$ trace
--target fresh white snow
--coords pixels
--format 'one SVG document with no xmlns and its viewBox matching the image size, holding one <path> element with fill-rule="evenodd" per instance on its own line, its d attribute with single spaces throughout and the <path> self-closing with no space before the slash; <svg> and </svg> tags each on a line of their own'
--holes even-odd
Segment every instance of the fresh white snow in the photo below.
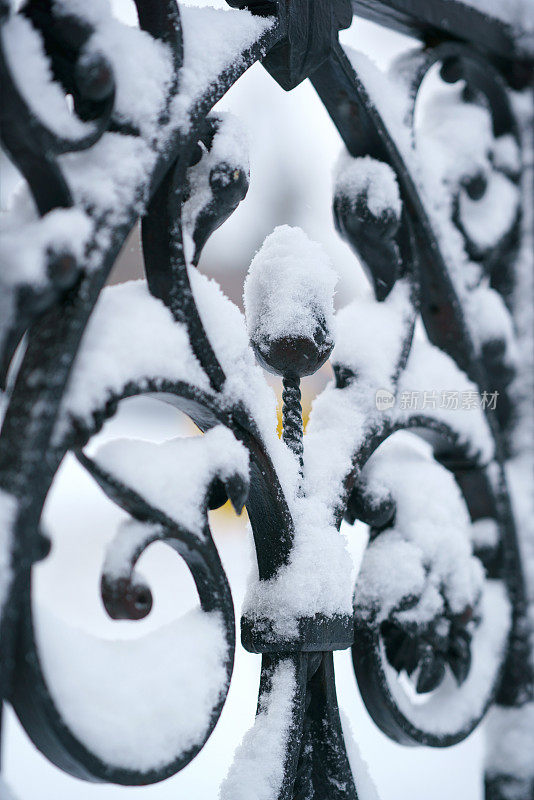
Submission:
<svg viewBox="0 0 534 800">
<path fill-rule="evenodd" d="M 235 755 L 235 759 L 226 778 L 221 787 L 220 796 L 221 800 L 277 800 L 284 776 L 285 750 L 291 727 L 293 702 L 296 690 L 295 664 L 290 658 L 280 661 L 274 669 L 270 691 L 264 694 L 259 712 L 251 729 L 245 736 Z"/>
<path fill-rule="evenodd" d="M 74 416 L 90 424 L 92 412 L 100 408 L 114 395 L 120 395 L 128 382 L 141 383 L 149 379 L 187 382 L 207 392 L 210 383 L 191 350 L 185 325 L 175 322 L 169 309 L 149 292 L 145 281 L 132 281 L 127 283 L 107 288 L 102 292 L 84 334 L 61 408 L 57 435 L 58 439 L 65 432 L 69 417 Z"/>
<path fill-rule="evenodd" d="M 162 529 L 159 525 L 142 522 L 129 518 L 119 524 L 116 535 L 110 544 L 107 550 L 102 572 L 108 578 L 112 580 L 129 579 L 131 571 L 131 563 L 136 554 L 142 551 L 162 533 Z"/>
<path fill-rule="evenodd" d="M 242 10 L 227 11 L 208 7 L 198 7 L 180 6 L 184 45 L 184 62 L 180 72 L 180 93 L 172 102 L 172 118 L 184 131 L 188 130 L 190 123 L 189 111 L 207 90 L 215 91 L 219 77 L 223 72 L 233 66 L 244 67 L 245 63 L 241 55 L 274 26 L 275 18 L 263 18 Z"/>
<path fill-rule="evenodd" d="M 411 327 L 415 313 L 410 300 L 410 283 L 405 280 L 399 280 L 386 299 L 379 303 L 369 296 L 358 297 L 336 314 L 336 343 L 331 359 L 334 364 L 350 369 L 357 377 L 358 385 L 364 385 L 373 399 L 378 388 L 393 389 L 393 380 L 406 340 L 411 335 Z"/>
<path fill-rule="evenodd" d="M 63 89 L 53 80 L 52 73 L 41 38 L 28 19 L 18 14 L 12 14 L 3 25 L 1 35 L 8 63 L 13 75 L 17 88 L 29 108 L 35 112 L 45 127 L 58 136 L 69 138 L 77 138 L 87 135 L 93 128 L 93 123 L 85 123 L 69 112 Z"/>
<path fill-rule="evenodd" d="M 341 155 L 336 169 L 335 190 L 336 194 L 346 197 L 354 202 L 360 196 L 365 195 L 368 208 L 374 216 L 378 217 L 387 211 L 393 212 L 399 218 L 401 211 L 401 202 L 395 173 L 389 165 L 367 156 L 357 158 L 353 158 L 344 150 Z"/>
<path fill-rule="evenodd" d="M 334 312 L 333 299 L 337 276 L 328 257 L 320 245 L 310 240 L 301 229 L 284 225 L 276 228 L 266 239 L 251 263 L 244 287 L 244 301 L 249 337 L 255 341 L 271 341 L 289 336 L 301 336 L 313 340 L 318 319 L 324 318 L 328 331 L 332 329 Z"/>
<path fill-rule="evenodd" d="M 487 770 L 490 775 L 511 775 L 521 779 L 534 779 L 534 702 L 530 702 L 521 707 L 516 708 L 494 707 L 489 714 L 487 735 L 489 744 L 486 760 Z"/>
<path fill-rule="evenodd" d="M 140 440 L 119 439 L 104 445 L 97 453 L 96 461 L 100 467 L 141 496 L 152 506 L 162 511 L 188 530 L 201 537 L 205 520 L 205 506 L 209 486 L 216 477 L 226 481 L 235 475 L 239 475 L 244 484 L 248 484 L 249 464 L 248 452 L 227 427 L 217 426 L 203 435 L 169 440 L 159 445 Z"/>
<path fill-rule="evenodd" d="M 371 614 L 380 620 L 387 618 L 403 599 L 413 595 L 420 598 L 414 607 L 400 614 L 400 618 L 420 623 L 428 622 L 443 612 L 445 600 L 454 614 L 459 614 L 469 605 L 475 607 L 482 588 L 484 576 L 480 562 L 472 556 L 468 512 L 459 488 L 450 472 L 433 460 L 431 450 L 423 447 L 408 433 L 388 439 L 374 454 L 363 471 L 363 478 L 374 495 L 390 494 L 396 502 L 395 527 L 378 536 L 366 549 L 355 587 L 355 602 L 360 614 Z"/>
<path fill-rule="evenodd" d="M 78 263 L 82 262 L 85 248 L 93 231 L 93 223 L 84 211 L 78 208 L 63 209 L 58 208 L 51 211 L 40 219 L 35 218 L 21 225 L 21 218 L 15 211 L 0 215 L 0 257 L 3 266 L 1 279 L 2 283 L 10 286 L 23 283 L 39 286 L 46 285 L 49 279 L 46 270 L 51 253 L 72 255 Z"/>
<path fill-rule="evenodd" d="M 191 281 L 203 322 L 227 376 L 223 400 L 248 404 L 279 474 L 297 528 L 293 560 L 270 582 L 260 585 L 253 573 L 245 606 L 248 614 L 278 619 L 279 633 L 294 634 L 297 615 L 350 612 L 352 563 L 343 538 L 332 525 L 331 508 L 341 494 L 341 482 L 375 412 L 372 388 L 389 388 L 410 318 L 406 284 L 400 283 L 380 307 L 360 298 L 338 315 L 335 360 L 351 366 L 361 379 L 359 386 L 340 391 L 330 387 L 315 406 L 306 447 L 306 486 L 314 498 L 304 503 L 296 494 L 298 475 L 292 459 L 275 435 L 275 399 L 254 362 L 243 317 L 214 283 L 192 270 Z M 89 745 L 121 765 L 150 766 L 201 739 L 225 676 L 221 660 L 226 646 L 220 619 L 198 611 L 148 638 L 147 642 L 97 641 L 44 617 L 44 661 L 62 714 Z M 453 479 L 419 449 L 401 448 L 388 466 L 388 458 L 398 445 L 392 442 L 371 461 L 368 478 L 388 485 L 401 498 L 395 529 L 369 547 L 357 591 L 369 604 L 379 596 L 387 608 L 411 586 L 424 594 L 415 613 L 428 617 L 439 608 L 438 578 L 456 608 L 476 597 L 481 575 L 470 554 L 469 541 L 492 542 L 496 532 L 490 519 L 471 527 Z M 419 180 L 417 157 L 436 166 L 423 190 L 434 198 L 433 222 L 445 248 L 458 291 L 469 305 L 469 321 L 477 345 L 498 335 L 512 342 L 511 318 L 499 296 L 481 280 L 478 268 L 467 259 L 458 233 L 449 225 L 450 189 L 474 162 L 489 173 L 488 194 L 478 203 L 460 194 L 461 222 L 480 247 L 490 246 L 510 226 L 519 196 L 508 175 L 492 171 L 485 155 L 475 154 L 471 143 L 492 144 L 488 121 L 478 106 L 454 118 L 457 96 L 449 105 L 441 99 L 427 121 L 429 136 L 421 136 L 415 151 L 403 122 L 406 98 L 372 76 L 372 68 L 353 56 L 369 79 L 370 90 L 391 123 L 398 143 Z M 155 142 L 155 122 L 165 106 L 170 79 L 169 55 L 164 45 L 108 19 L 106 4 L 73 0 L 72 6 L 98 24 L 92 47 L 110 48 L 118 84 L 117 107 L 120 119 L 139 125 L 145 141 L 107 133 L 92 151 L 60 157 L 76 199 L 121 223 L 126 205 L 142 210 L 147 177 L 168 130 Z M 104 292 L 86 334 L 63 408 L 58 434 L 64 434 L 69 413 L 89 423 L 91 414 L 130 380 L 184 380 L 207 392 L 210 384 L 191 351 L 186 332 L 140 282 Z M 136 441 L 109 446 L 101 453 L 105 463 L 198 530 L 198 505 L 188 504 L 173 482 L 175 464 L 195 498 L 206 484 L 206 441 L 210 464 L 247 473 L 246 454 L 226 430 L 216 429 L 203 438 L 157 445 Z M 207 91 L 214 91 L 221 71 L 242 60 L 239 55 L 274 24 L 242 12 L 184 8 L 185 63 L 180 75 L 182 97 L 173 101 L 170 122 L 187 131 L 190 107 Z M 399 700 L 407 714 L 428 724 L 431 711 L 439 733 L 480 709 L 501 654 L 509 620 L 501 586 L 489 585 L 482 601 L 487 618 L 476 636 L 472 675 L 452 701 L 452 682 L 416 711 L 400 691 Z M 280 782 L 280 739 L 267 754 L 262 746 L 264 729 L 287 730 L 295 675 L 283 661 L 255 728 L 247 737 L 222 795 L 234 798 L 249 788 L 242 775 L 256 769 L 259 778 L 258 800 L 270 799 Z M 81 258 L 91 230 L 84 212 L 57 211 L 37 223 L 31 215 L 3 237 L 8 262 L 21 267 L 20 276 L 42 281 L 45 249 L 68 240 Z M 29 71 L 39 76 L 40 84 L 26 83 L 38 97 L 37 114 L 64 135 L 79 135 L 89 129 L 69 113 L 59 89 L 51 81 L 37 37 L 23 19 L 12 28 L 12 42 L 27 45 L 28 63 L 11 51 L 17 78 Z M 422 339 L 417 341 L 397 393 L 450 388 L 476 394 L 475 388 L 446 357 Z M 348 165 L 342 177 L 354 191 L 368 191 L 373 209 L 400 208 L 395 177 L 390 168 L 364 158 Z M 513 764 L 527 775 L 528 732 L 532 727 L 532 709 L 498 717 L 493 740 L 507 739 L 495 768 Z M 459 430 L 463 440 L 486 461 L 492 458 L 491 439 L 482 412 L 443 409 L 433 414 Z M 281 330 L 290 318 L 292 333 L 311 319 L 288 308 L 284 271 L 269 281 L 274 302 L 268 331 Z M 529 465 L 518 457 L 508 470 L 524 529 L 533 521 L 522 498 Z M 516 141 L 505 137 L 493 143 L 493 166 L 511 174 L 519 168 Z M 509 18 L 528 5 L 515 3 L 500 9 L 488 0 L 472 0 L 473 4 Z M 316 301 L 331 316 L 331 301 L 325 297 L 334 272 L 326 266 L 319 284 L 325 296 Z M 10 579 L 6 542 L 0 549 L 0 598 Z M 116 698 L 108 674 L 126 674 L 133 659 L 140 671 L 126 678 Z M 311 251 L 299 246 L 300 267 L 304 278 L 310 279 Z M 142 701 L 140 710 L 131 709 L 126 693 L 132 690 Z M 79 683 L 90 672 L 87 695 L 80 696 Z M 10 497 L 0 507 L 14 513 Z M 374 796 L 363 779 L 365 800 Z M 454 121 L 447 125 L 443 112 L 452 112 Z M 65 654 L 64 636 L 75 646 Z M 177 679 L 171 686 L 164 664 Z M 184 684 L 189 698 L 177 697 Z M 527 557 L 528 575 L 534 561 Z"/>
<path fill-rule="evenodd" d="M 107 640 L 93 636 L 62 622 L 52 614 L 39 607 L 36 632 L 43 671 L 49 690 L 61 715 L 75 735 L 97 756 L 115 766 L 144 772 L 162 767 L 202 741 L 206 734 L 212 712 L 226 687 L 226 670 L 224 664 L 228 649 L 223 622 L 218 612 L 206 613 L 197 608 L 170 624 L 139 638 Z"/>
</svg>

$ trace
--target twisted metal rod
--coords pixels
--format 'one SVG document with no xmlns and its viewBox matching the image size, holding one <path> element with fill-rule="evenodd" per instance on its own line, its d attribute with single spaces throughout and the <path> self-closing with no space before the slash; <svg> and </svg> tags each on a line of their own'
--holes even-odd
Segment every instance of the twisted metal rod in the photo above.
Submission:
<svg viewBox="0 0 534 800">
<path fill-rule="evenodd" d="M 287 374 L 283 376 L 282 409 L 283 431 L 282 437 L 284 442 L 297 457 L 299 461 L 301 477 L 303 474 L 303 426 L 300 385 L 300 378 L 293 374 Z"/>
</svg>

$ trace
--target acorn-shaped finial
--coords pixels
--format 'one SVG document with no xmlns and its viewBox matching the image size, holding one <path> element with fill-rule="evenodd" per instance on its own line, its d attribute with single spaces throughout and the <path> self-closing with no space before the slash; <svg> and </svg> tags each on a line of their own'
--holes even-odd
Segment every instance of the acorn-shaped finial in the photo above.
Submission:
<svg viewBox="0 0 534 800">
<path fill-rule="evenodd" d="M 334 344 L 332 332 L 334 315 L 333 298 L 337 276 L 328 257 L 319 244 L 311 241 L 301 229 L 285 225 L 276 228 L 268 237 L 252 261 L 244 288 L 244 301 L 249 337 L 259 362 L 266 370 L 279 375 L 301 377 L 315 373 L 329 357 Z"/>
<path fill-rule="evenodd" d="M 283 376 L 283 440 L 299 460 L 301 477 L 303 473 L 303 428 L 300 387 L 300 378 L 315 373 L 328 359 L 334 344 L 332 333 L 334 312 L 333 297 L 337 277 L 327 256 L 319 245 L 311 241 L 301 229 L 282 226 L 277 228 L 267 238 L 251 264 L 244 288 L 244 303 L 250 340 L 260 364 L 269 371 Z"/>
</svg>

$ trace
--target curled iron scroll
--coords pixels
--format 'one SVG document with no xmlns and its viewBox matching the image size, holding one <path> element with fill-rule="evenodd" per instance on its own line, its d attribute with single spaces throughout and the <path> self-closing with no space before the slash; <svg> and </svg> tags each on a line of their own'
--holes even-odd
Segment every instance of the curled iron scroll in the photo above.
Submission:
<svg viewBox="0 0 534 800">
<path fill-rule="evenodd" d="M 254 3 L 252 9 L 262 18 L 277 10 L 279 19 L 272 21 L 190 102 L 187 127 L 170 125 L 172 103 L 179 95 L 184 53 L 179 12 L 172 1 L 158 5 L 136 0 L 140 27 L 169 48 L 173 74 L 159 118 L 162 140 L 147 143 L 153 165 L 116 221 L 93 210 L 95 227 L 74 281 L 46 303 L 42 318 L 25 320 L 6 348 L 8 363 L 25 329 L 30 328 L 26 353 L 13 387 L 1 442 L 2 486 L 19 500 L 13 562 L 16 575 L 11 594 L 18 612 L 6 614 L 7 668 L 2 678 L 18 715 L 39 749 L 64 770 L 85 779 L 136 785 L 161 780 L 184 767 L 204 745 L 221 711 L 231 674 L 235 634 L 231 594 L 206 522 L 201 540 L 80 450 L 126 397 L 154 393 L 186 412 L 203 432 L 222 424 L 246 447 L 251 457 L 250 488 L 247 504 L 256 545 L 259 579 L 269 581 L 290 559 L 295 530 L 281 481 L 256 420 L 244 401 L 231 402 L 224 393 L 227 375 L 193 292 L 194 270 L 207 237 L 229 216 L 247 191 L 247 170 L 223 160 L 209 168 L 210 197 L 187 232 L 184 208 L 189 199 L 189 171 L 208 165 L 223 121 L 209 113 L 216 102 L 253 62 L 263 59 L 275 78 L 288 89 L 312 72 L 312 80 L 353 156 L 372 158 L 398 180 L 403 204 L 400 214 L 370 215 L 363 194 L 353 208 L 337 198 L 336 226 L 367 262 L 378 300 L 384 301 L 402 281 L 409 284 L 409 309 L 393 371 L 395 385 L 406 368 L 420 305 L 429 336 L 483 386 L 485 379 L 425 206 L 407 163 L 337 41 L 338 30 L 350 23 L 348 3 L 320 4 L 330 27 L 314 31 L 326 51 L 305 50 L 296 60 L 291 50 L 301 39 L 299 4 Z M 151 609 L 150 589 L 137 581 L 134 566 L 142 551 L 155 541 L 165 541 L 184 557 L 195 579 L 204 612 L 222 614 L 226 651 L 220 685 L 203 733 L 193 742 L 141 770 L 106 758 L 85 743 L 62 713 L 41 664 L 32 608 L 32 563 L 44 553 L 38 525 L 47 491 L 66 451 L 72 449 L 109 496 L 138 521 L 144 533 L 130 550 L 120 576 L 105 568 L 102 581 L 103 601 L 112 617 L 142 619 Z M 443 746 L 460 741 L 473 729 L 498 691 L 500 680 L 525 656 L 520 634 L 525 602 L 515 530 L 500 463 L 503 450 L 497 423 L 490 418 L 498 457 L 491 467 L 499 480 L 487 480 L 486 465 L 467 458 L 458 432 L 434 418 L 421 415 L 377 425 L 372 419 L 346 479 L 334 517 L 368 521 L 374 537 L 386 536 L 395 516 L 395 496 L 373 508 L 361 472 L 376 449 L 399 429 L 416 429 L 434 444 L 436 459 L 450 469 L 462 491 L 472 519 L 490 517 L 499 523 L 501 552 L 485 554 L 493 585 L 504 586 L 512 606 L 511 656 L 491 671 L 479 709 L 445 731 L 424 723 L 395 691 L 394 667 L 405 665 L 411 654 L 398 655 L 411 631 L 371 624 L 356 613 L 355 668 L 366 705 L 377 724 L 396 741 Z M 207 384 L 200 386 L 165 375 L 134 375 L 93 409 L 90 421 L 70 416 L 61 438 L 56 431 L 73 363 L 89 318 L 121 245 L 140 215 L 149 291 L 168 307 L 177 326 L 182 326 Z M 277 676 L 286 673 L 290 714 L 284 741 L 284 775 L 279 797 L 339 791 L 339 797 L 357 796 L 343 744 L 335 690 L 331 649 L 350 646 L 353 624 L 347 619 L 303 620 L 297 655 L 295 642 L 276 641 L 274 651 L 242 621 L 245 645 L 264 654 L 258 716 L 266 714 L 277 695 Z M 5 145 L 14 152 L 17 126 L 22 119 L 34 138 L 14 157 L 25 176 L 41 213 L 73 202 L 55 155 L 92 146 L 106 132 L 133 141 L 143 139 L 140 130 L 113 119 L 113 80 L 105 58 L 81 58 L 91 30 L 78 19 L 62 15 L 60 46 L 52 55 L 52 70 L 74 98 L 75 110 L 93 126 L 86 137 L 66 142 L 48 132 L 22 98 L 6 59 L 1 65 L 19 116 L 9 129 Z M 441 60 L 448 78 L 464 77 L 488 98 L 496 136 L 517 136 L 505 91 L 494 73 L 459 45 L 449 43 L 414 60 L 413 101 L 430 64 Z M 205 490 L 202 513 L 228 496 L 239 506 L 243 486 L 217 478 Z M 51 3 L 28 2 L 23 13 L 41 33 L 46 47 L 55 31 L 49 27 Z M 489 270 L 497 255 L 513 256 L 518 214 L 493 251 L 477 254 Z M 333 364 L 339 391 L 357 383 L 358 375 L 349 364 Z M 457 679 L 465 678 L 467 658 L 464 651 L 450 662 Z M 61 57 L 74 32 L 78 40 L 66 71 Z M 35 150 L 52 184 L 43 191 L 42 173 L 35 177 Z M 80 86 L 72 87 L 71 69 L 80 56 L 82 63 Z M 458 207 L 454 222 L 475 254 Z M 46 410 L 35 425 L 28 410 L 39 405 Z M 195 243 L 192 258 L 183 253 L 188 233 Z M 94 273 L 84 270 L 90 256 L 100 262 Z M 435 690 L 434 677 L 427 672 L 423 688 Z M 457 650 L 467 638 L 459 634 L 454 642 Z M 441 665 L 426 648 L 429 663 Z M 5 4 L 1 4 L 2 23 L 6 20 Z"/>
</svg>

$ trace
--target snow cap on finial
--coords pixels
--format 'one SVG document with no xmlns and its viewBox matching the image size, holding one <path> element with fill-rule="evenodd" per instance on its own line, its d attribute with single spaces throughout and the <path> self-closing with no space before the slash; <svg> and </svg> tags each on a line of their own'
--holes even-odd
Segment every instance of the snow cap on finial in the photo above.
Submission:
<svg viewBox="0 0 534 800">
<path fill-rule="evenodd" d="M 276 374 L 301 376 L 312 375 L 329 358 L 334 342 L 332 333 L 334 316 L 333 298 L 337 277 L 329 258 L 318 243 L 312 242 L 300 228 L 285 225 L 278 227 L 269 235 L 251 263 L 244 287 L 244 302 L 249 336 L 259 362 L 265 369 Z"/>
</svg>

